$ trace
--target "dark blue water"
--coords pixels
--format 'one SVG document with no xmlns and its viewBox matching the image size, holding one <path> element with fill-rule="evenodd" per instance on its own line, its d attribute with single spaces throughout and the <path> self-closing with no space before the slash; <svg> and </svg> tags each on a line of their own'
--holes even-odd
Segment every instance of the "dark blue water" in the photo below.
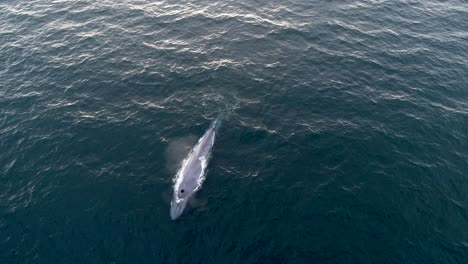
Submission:
<svg viewBox="0 0 468 264">
<path fill-rule="evenodd" d="M 369 0 L 339 1 L 128 1 L 5 0 L 0 5 L 0 263 L 468 263 L 468 3 L 464 1 L 373 1 Z M 220 129 L 204 184 L 186 213 L 179 221 L 170 221 L 169 206 L 174 176 L 183 157 L 221 111 L 227 115 Z"/>
</svg>

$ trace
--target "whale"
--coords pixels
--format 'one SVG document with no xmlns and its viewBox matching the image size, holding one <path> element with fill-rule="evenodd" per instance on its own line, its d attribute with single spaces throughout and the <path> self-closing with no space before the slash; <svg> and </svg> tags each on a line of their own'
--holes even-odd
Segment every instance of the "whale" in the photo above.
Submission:
<svg viewBox="0 0 468 264">
<path fill-rule="evenodd" d="M 220 120 L 218 117 L 199 140 L 183 161 L 174 179 L 173 194 L 170 207 L 170 216 L 172 220 L 178 219 L 183 213 L 189 201 L 201 187 L 205 178 L 206 169 L 211 156 L 212 150 L 215 142 L 216 132 L 220 125 Z"/>
</svg>

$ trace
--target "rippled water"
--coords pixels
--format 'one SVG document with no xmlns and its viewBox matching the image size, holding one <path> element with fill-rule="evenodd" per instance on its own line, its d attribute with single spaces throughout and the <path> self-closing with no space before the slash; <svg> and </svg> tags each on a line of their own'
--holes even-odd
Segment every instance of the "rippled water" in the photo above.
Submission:
<svg viewBox="0 0 468 264">
<path fill-rule="evenodd" d="M 363 1 L 179 1 L 6 1 L 0 2 L 0 236 L 0 263 L 468 263 L 468 4 L 464 1 Z M 228 114 L 220 130 L 204 184 L 188 212 L 178 221 L 170 221 L 169 206 L 173 177 L 182 158 L 220 112 Z"/>
</svg>

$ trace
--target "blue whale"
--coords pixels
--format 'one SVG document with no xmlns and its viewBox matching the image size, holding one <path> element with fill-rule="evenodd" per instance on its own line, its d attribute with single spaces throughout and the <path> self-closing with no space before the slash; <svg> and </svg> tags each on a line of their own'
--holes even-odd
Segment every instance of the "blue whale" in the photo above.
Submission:
<svg viewBox="0 0 468 264">
<path fill-rule="evenodd" d="M 220 121 L 218 117 L 212 124 L 184 160 L 174 180 L 174 191 L 171 203 L 170 214 L 171 219 L 174 220 L 181 216 L 188 202 L 201 187 L 205 178 L 205 173 L 211 154 L 215 140 L 216 131 L 220 124 Z"/>
</svg>

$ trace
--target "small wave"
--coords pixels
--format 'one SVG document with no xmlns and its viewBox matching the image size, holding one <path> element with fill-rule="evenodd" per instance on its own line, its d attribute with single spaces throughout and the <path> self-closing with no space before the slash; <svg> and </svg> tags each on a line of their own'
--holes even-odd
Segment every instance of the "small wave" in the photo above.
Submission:
<svg viewBox="0 0 468 264">
<path fill-rule="evenodd" d="M 16 159 L 14 159 L 12 160 L 5 165 L 3 170 L 4 174 L 7 174 L 14 165 L 16 163 Z"/>
</svg>

